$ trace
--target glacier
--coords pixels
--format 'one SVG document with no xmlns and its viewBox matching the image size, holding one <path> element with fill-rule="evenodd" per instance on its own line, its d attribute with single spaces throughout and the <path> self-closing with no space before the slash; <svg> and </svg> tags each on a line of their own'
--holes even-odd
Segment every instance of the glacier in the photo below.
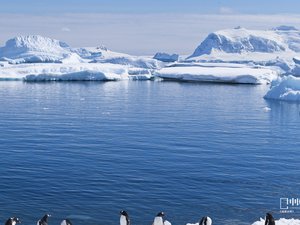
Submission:
<svg viewBox="0 0 300 225">
<path fill-rule="evenodd" d="M 97 81 L 120 80 L 131 80 L 170 79 L 180 81 L 207 82 L 249 84 L 267 84 L 280 77 L 284 77 L 289 75 L 300 76 L 300 33 L 296 28 L 289 26 L 280 26 L 267 30 L 251 30 L 240 27 L 212 32 L 197 46 L 192 54 L 188 56 L 159 52 L 153 56 L 136 56 L 112 51 L 102 45 L 95 47 L 81 47 L 77 48 L 71 47 L 65 42 L 38 35 L 26 35 L 13 38 L 7 41 L 4 46 L 0 48 L 0 80 L 48 81 L 91 80 Z"/>
</svg>

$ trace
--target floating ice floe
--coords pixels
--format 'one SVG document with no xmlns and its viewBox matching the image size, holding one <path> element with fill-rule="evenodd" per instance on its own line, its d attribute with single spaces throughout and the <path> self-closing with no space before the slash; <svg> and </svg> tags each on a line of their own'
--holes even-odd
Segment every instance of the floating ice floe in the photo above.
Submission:
<svg viewBox="0 0 300 225">
<path fill-rule="evenodd" d="M 300 102 L 300 78 L 299 78 L 292 76 L 286 76 L 284 77 L 280 77 L 272 82 L 271 85 L 270 89 L 264 97 L 264 98 L 269 99 L 281 100 L 286 101 L 295 101 Z"/>
<path fill-rule="evenodd" d="M 183 81 L 213 82 L 226 83 L 252 84 L 262 84 L 271 82 L 273 79 L 277 78 L 278 75 L 276 71 L 267 68 L 261 67 L 237 66 L 230 66 L 230 64 L 223 64 L 223 66 L 215 66 L 217 65 L 208 66 L 207 64 L 203 65 L 198 64 L 187 66 L 189 65 L 177 66 L 176 64 L 171 67 L 166 67 L 160 70 L 156 71 L 155 76 L 165 79 Z"/>
</svg>

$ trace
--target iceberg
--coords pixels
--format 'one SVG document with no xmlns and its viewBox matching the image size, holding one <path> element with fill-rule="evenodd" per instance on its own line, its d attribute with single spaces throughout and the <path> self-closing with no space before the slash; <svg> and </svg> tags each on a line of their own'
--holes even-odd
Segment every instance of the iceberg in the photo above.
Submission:
<svg viewBox="0 0 300 225">
<path fill-rule="evenodd" d="M 197 47 L 192 55 L 187 58 L 191 58 L 203 55 L 216 54 L 223 52 L 224 53 L 238 53 L 238 54 L 255 52 L 260 53 L 269 53 L 292 52 L 300 52 L 300 32 L 295 28 L 287 26 L 282 26 L 269 30 L 250 30 L 243 28 L 231 29 L 227 29 L 214 32 L 208 35 L 202 43 Z"/>
<path fill-rule="evenodd" d="M 149 58 L 151 57 L 146 57 L 132 56 L 127 54 L 115 52 L 109 50 L 105 47 L 102 46 L 100 47 L 93 48 L 93 47 L 86 48 L 72 49 L 72 53 L 73 52 L 77 54 L 82 58 L 86 60 L 91 63 L 104 63 L 117 64 L 134 67 L 143 68 L 154 69 L 161 68 L 164 64 L 155 59 Z"/>
<path fill-rule="evenodd" d="M 162 68 L 163 63 L 150 57 L 146 57 L 132 56 L 127 54 L 114 52 L 109 50 L 105 46 L 101 46 L 94 48 L 72 48 L 64 42 L 39 35 L 29 35 L 25 36 L 19 36 L 11 39 L 6 42 L 5 46 L 0 48 L 0 61 L 6 61 L 11 64 L 41 63 L 102 63 L 117 64 L 134 67 L 151 69 Z"/>
<path fill-rule="evenodd" d="M 154 75 L 161 78 L 169 80 L 188 81 L 208 82 L 227 83 L 250 84 L 262 84 L 269 83 L 278 76 L 277 71 L 273 70 L 263 67 L 253 67 L 245 65 L 236 66 L 229 64 L 216 65 L 212 64 L 189 64 L 178 65 L 174 64 L 174 65 L 157 70 Z"/>
<path fill-rule="evenodd" d="M 179 55 L 177 54 L 171 54 L 159 52 L 155 54 L 153 58 L 163 62 L 173 62 L 178 61 L 179 57 Z"/>
<path fill-rule="evenodd" d="M 240 27 L 232 29 L 219 30 L 208 35 L 199 45 L 190 56 L 185 59 L 185 62 L 214 62 L 237 63 L 246 64 L 251 63 L 256 65 L 276 67 L 280 70 L 282 74 L 292 73 L 296 72 L 293 68 L 295 63 L 292 59 L 300 53 L 300 31 L 291 26 L 280 26 L 269 30 L 250 30 Z"/>
<path fill-rule="evenodd" d="M 0 80 L 13 80 L 36 81 L 99 81 L 122 80 L 126 80 L 130 79 L 135 80 L 148 80 L 152 78 L 151 72 L 147 69 L 133 68 L 126 66 L 111 64 L 99 64 L 85 63 L 63 64 L 55 63 L 49 64 L 43 63 L 41 64 L 30 64 L 8 65 L 1 68 L 0 73 Z"/>
<path fill-rule="evenodd" d="M 264 97 L 266 99 L 270 99 L 286 101 L 293 101 L 300 102 L 300 78 L 295 77 L 290 75 L 291 76 L 280 77 L 276 80 L 272 81 L 270 89 Z"/>
<path fill-rule="evenodd" d="M 10 62 L 11 64 L 28 63 L 61 63 L 63 59 L 67 57 L 71 54 L 69 46 L 65 43 L 61 41 L 37 35 L 29 35 L 25 36 L 19 36 L 11 39 L 6 42 L 5 46 L 0 48 L 0 59 Z"/>
</svg>

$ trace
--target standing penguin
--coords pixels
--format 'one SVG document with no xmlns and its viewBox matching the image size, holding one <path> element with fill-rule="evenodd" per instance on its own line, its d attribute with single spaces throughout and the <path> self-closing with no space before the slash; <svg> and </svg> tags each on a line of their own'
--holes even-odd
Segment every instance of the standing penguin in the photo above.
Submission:
<svg viewBox="0 0 300 225">
<path fill-rule="evenodd" d="M 199 223 L 199 225 L 212 225 L 212 219 L 210 217 L 206 216 L 204 218 L 203 216 Z"/>
<path fill-rule="evenodd" d="M 275 221 L 274 218 L 271 213 L 266 213 L 265 225 L 275 225 Z"/>
<path fill-rule="evenodd" d="M 45 214 L 41 219 L 37 221 L 37 225 L 48 225 L 48 218 L 52 216 L 49 214 Z"/>
<path fill-rule="evenodd" d="M 209 216 L 206 216 L 202 217 L 202 218 L 199 223 L 199 225 L 212 225 L 212 220 Z"/>
<path fill-rule="evenodd" d="M 154 219 L 153 225 L 170 225 L 172 224 L 168 221 L 163 219 L 164 215 L 165 216 L 164 212 L 159 212 Z"/>
<path fill-rule="evenodd" d="M 15 224 L 20 223 L 22 222 L 18 219 L 20 218 L 14 217 L 10 218 L 5 222 L 5 225 L 17 225 Z"/>
<path fill-rule="evenodd" d="M 120 213 L 120 225 L 129 225 L 131 224 L 130 221 L 129 217 L 127 212 L 123 210 L 121 210 Z"/>
<path fill-rule="evenodd" d="M 61 223 L 61 225 L 72 225 L 71 221 L 68 219 L 64 219 Z"/>
</svg>

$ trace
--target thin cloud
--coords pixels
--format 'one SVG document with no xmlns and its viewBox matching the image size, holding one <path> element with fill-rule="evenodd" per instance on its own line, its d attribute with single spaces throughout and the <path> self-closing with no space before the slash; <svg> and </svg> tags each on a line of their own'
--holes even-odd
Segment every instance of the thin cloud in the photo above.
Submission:
<svg viewBox="0 0 300 225">
<path fill-rule="evenodd" d="M 66 32 L 70 32 L 71 30 L 71 29 L 67 27 L 63 27 L 62 26 L 61 31 Z"/>
<path fill-rule="evenodd" d="M 0 46 L 4 45 L 5 41 L 18 35 L 31 34 L 38 34 L 64 41 L 73 47 L 95 46 L 104 45 L 112 50 L 131 54 L 144 55 L 152 55 L 158 51 L 183 54 L 191 54 L 198 45 L 208 34 L 217 30 L 237 27 L 240 26 L 250 29 L 269 29 L 281 25 L 291 25 L 300 28 L 300 15 L 289 15 L 285 14 L 271 15 L 220 14 L 209 15 L 193 14 L 105 14 L 82 14 L 37 15 L 9 14 L 0 14 L 0 25 L 1 29 Z M 64 27 L 70 29 L 70 32 L 62 32 L 62 30 L 56 28 L 61 27 L 61 21 L 64 21 Z"/>
<path fill-rule="evenodd" d="M 219 13 L 222 14 L 233 14 L 234 12 L 234 10 L 232 8 L 228 7 L 220 7 L 219 9 Z"/>
</svg>

